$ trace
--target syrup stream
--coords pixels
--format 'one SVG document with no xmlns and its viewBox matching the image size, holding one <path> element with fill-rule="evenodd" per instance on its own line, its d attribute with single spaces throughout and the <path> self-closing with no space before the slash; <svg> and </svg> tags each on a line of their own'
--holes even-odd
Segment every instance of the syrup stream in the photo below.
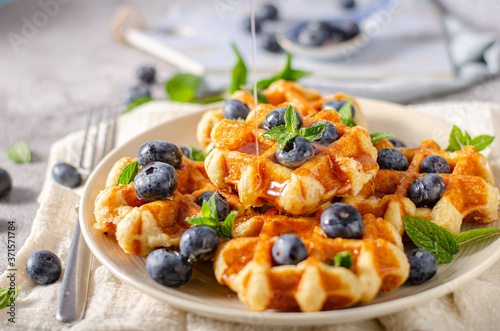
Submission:
<svg viewBox="0 0 500 331">
<path fill-rule="evenodd" d="M 257 89 L 256 66 L 256 47 L 255 14 L 255 0 L 251 0 L 251 29 L 252 51 L 252 75 L 254 104 L 255 134 L 254 132 L 255 140 L 256 156 L 255 163 L 256 169 L 258 169 L 259 146 L 258 139 L 258 111 L 257 104 L 258 106 Z"/>
</svg>

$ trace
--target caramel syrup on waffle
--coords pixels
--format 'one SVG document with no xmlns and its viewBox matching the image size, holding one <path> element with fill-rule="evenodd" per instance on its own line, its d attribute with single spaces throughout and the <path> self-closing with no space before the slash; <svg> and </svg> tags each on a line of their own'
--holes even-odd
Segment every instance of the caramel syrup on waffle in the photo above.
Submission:
<svg viewBox="0 0 500 331">
<path fill-rule="evenodd" d="M 260 155 L 259 151 L 258 134 L 258 106 L 257 108 L 258 102 L 257 93 L 256 62 L 256 33 L 255 10 L 255 0 L 251 0 L 251 29 L 252 51 L 252 79 L 254 103 L 255 121 L 255 154 L 256 156 L 255 161 L 255 165 L 258 170 L 258 156 Z M 260 175 L 259 178 L 260 181 Z"/>
</svg>

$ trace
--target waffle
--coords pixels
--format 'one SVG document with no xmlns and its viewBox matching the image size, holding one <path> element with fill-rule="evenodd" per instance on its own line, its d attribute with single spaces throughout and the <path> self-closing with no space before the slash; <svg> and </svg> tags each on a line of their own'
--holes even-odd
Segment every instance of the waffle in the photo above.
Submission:
<svg viewBox="0 0 500 331">
<path fill-rule="evenodd" d="M 317 152 L 313 158 L 298 168 L 292 169 L 279 164 L 275 159 L 274 154 L 278 147 L 274 140 L 267 140 L 261 137 L 265 130 L 258 129 L 259 157 L 256 156 L 255 135 L 255 120 L 252 112 L 244 123 L 222 119 L 213 129 L 212 136 L 215 146 L 205 160 L 205 168 L 210 179 L 219 188 L 234 188 L 244 206 L 261 206 L 267 202 L 271 205 L 292 215 L 305 215 L 315 211 L 323 204 L 330 201 L 334 196 L 353 196 L 359 193 L 363 186 L 375 176 L 379 164 L 375 163 L 376 151 L 366 130 L 361 127 L 348 127 L 343 125 L 336 110 L 324 109 L 314 116 L 304 116 L 303 127 L 309 127 L 320 121 L 328 121 L 335 125 L 341 138 L 328 146 L 315 145 Z M 267 114 L 277 107 L 267 104 L 259 104 L 257 124 L 260 127 Z"/>
<path fill-rule="evenodd" d="M 239 232 L 238 227 L 252 228 L 256 236 L 236 238 L 220 245 L 215 255 L 214 268 L 216 278 L 219 283 L 227 286 L 237 293 L 240 300 L 252 310 L 257 311 L 272 309 L 283 311 L 294 311 L 299 310 L 307 312 L 336 309 L 351 306 L 359 302 L 370 302 L 381 291 L 391 291 L 405 282 L 409 274 L 409 266 L 406 256 L 401 248 L 401 239 L 392 225 L 382 219 L 369 215 L 364 215 L 365 230 L 362 239 L 327 238 L 319 224 L 319 211 L 312 217 L 302 217 L 294 218 L 271 211 L 263 215 L 257 216 L 235 226 L 235 231 Z M 296 234 L 304 243 L 308 252 L 307 259 L 295 265 L 274 266 L 271 251 L 273 245 L 279 236 L 288 233 Z M 330 265 L 331 260 L 338 252 L 350 251 L 353 263 L 350 269 Z"/>
<path fill-rule="evenodd" d="M 147 203 L 136 196 L 133 182 L 128 185 L 115 185 L 123 168 L 135 160 L 128 158 L 122 158 L 115 163 L 107 178 L 106 187 L 96 198 L 94 212 L 96 220 L 94 227 L 102 233 L 115 237 L 121 248 L 127 253 L 135 255 L 146 255 L 158 247 L 164 247 L 177 246 L 184 231 L 192 226 L 185 218 L 201 215 L 201 207 L 196 203 L 200 195 L 205 191 L 209 190 L 216 191 L 217 187 L 213 185 L 207 177 L 202 162 L 194 162 L 184 157 L 181 166 L 177 169 L 178 181 L 177 188 L 172 198 L 168 200 L 161 200 Z M 245 211 L 237 196 L 229 192 L 219 191 L 229 202 L 231 209 L 238 211 L 238 215 L 243 215 Z"/>
<path fill-rule="evenodd" d="M 425 218 L 445 228 L 453 234 L 459 234 L 462 222 L 489 223 L 498 219 L 499 199 L 499 192 L 495 185 L 493 174 L 486 158 L 473 147 L 467 146 L 462 150 L 454 152 L 449 152 L 441 150 L 438 144 L 429 139 L 422 141 L 418 148 L 395 148 L 406 155 L 409 167 L 407 171 L 379 170 L 373 182 L 366 185 L 358 196 L 345 198 L 342 200 L 356 207 L 363 214 L 370 213 L 385 219 L 395 226 L 399 233 L 403 234 L 402 216 L 409 215 Z M 421 176 L 420 165 L 424 158 L 434 154 L 439 155 L 449 162 L 452 174 L 439 174 L 447 186 L 440 199 L 433 208 L 417 208 L 413 202 L 407 197 L 408 188 L 415 179 Z M 384 140 L 376 145 L 378 150 L 393 146 L 389 141 Z"/>
</svg>

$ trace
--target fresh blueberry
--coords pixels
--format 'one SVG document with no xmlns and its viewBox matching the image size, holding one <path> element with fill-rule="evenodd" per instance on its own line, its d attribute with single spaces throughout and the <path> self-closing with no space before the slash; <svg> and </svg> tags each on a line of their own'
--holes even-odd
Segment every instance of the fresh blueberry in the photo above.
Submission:
<svg viewBox="0 0 500 331">
<path fill-rule="evenodd" d="M 52 169 L 52 176 L 55 181 L 60 184 L 67 187 L 73 188 L 79 186 L 81 182 L 81 176 L 76 168 L 66 163 L 61 162 L 55 164 Z"/>
<path fill-rule="evenodd" d="M 428 207 L 430 208 L 434 206 L 440 198 L 446 187 L 444 181 L 438 174 L 430 173 L 416 179 L 409 187 L 407 197 L 418 207 Z"/>
<path fill-rule="evenodd" d="M 190 152 L 188 148 L 184 146 L 179 146 L 180 149 L 182 153 L 185 157 L 189 158 L 189 156 Z"/>
<path fill-rule="evenodd" d="M 283 150 L 279 149 L 275 152 L 275 156 L 278 162 L 283 165 L 287 167 L 297 167 L 305 163 L 314 157 L 314 148 L 310 142 L 302 137 L 298 136 L 284 146 Z"/>
<path fill-rule="evenodd" d="M 319 22 L 310 22 L 300 30 L 297 36 L 297 42 L 302 45 L 307 46 L 315 47 L 323 45 L 330 37 L 331 33 L 329 26 L 323 23 Z"/>
<path fill-rule="evenodd" d="M 378 152 L 378 156 L 377 161 L 381 169 L 387 169 L 392 170 L 403 171 L 407 170 L 408 166 L 408 162 L 404 154 L 400 151 L 393 148 L 384 148 Z"/>
<path fill-rule="evenodd" d="M 246 119 L 250 111 L 249 107 L 246 104 L 239 100 L 235 99 L 228 99 L 230 100 L 226 100 L 223 106 L 223 117 L 231 120 Z"/>
<path fill-rule="evenodd" d="M 218 214 L 219 221 L 224 221 L 230 212 L 230 206 L 225 197 L 220 194 L 220 193 L 212 191 L 204 191 L 199 197 L 198 202 L 197 200 L 198 205 L 202 206 L 204 202 L 208 202 L 211 197 L 215 194 L 215 198 L 214 198 L 216 206 L 217 216 Z"/>
<path fill-rule="evenodd" d="M 183 154 L 180 148 L 179 148 L 174 144 L 167 141 L 151 141 L 144 144 L 139 148 L 137 155 L 137 160 L 140 166 L 144 166 L 152 162 L 162 162 L 167 163 L 178 169 L 182 162 L 182 158 Z"/>
<path fill-rule="evenodd" d="M 413 285 L 419 285 L 431 279 L 435 275 L 437 271 L 438 265 L 437 261 L 434 255 L 428 251 L 423 249 L 414 249 L 406 253 L 410 266 L 410 273 L 409 277 L 406 282 L 406 284 Z"/>
<path fill-rule="evenodd" d="M 35 283 L 43 285 L 50 284 L 56 282 L 59 278 L 62 271 L 61 262 L 58 256 L 51 252 L 46 250 L 39 250 L 32 253 L 28 258 L 26 264 L 26 272 L 30 279 L 32 279 Z"/>
<path fill-rule="evenodd" d="M 345 100 L 333 99 L 331 100 L 329 100 L 323 103 L 321 109 L 330 109 L 334 110 L 338 112 L 340 109 L 346 102 Z M 354 105 L 351 104 L 352 117 L 356 116 L 355 115 L 355 110 Z"/>
<path fill-rule="evenodd" d="M 262 24 L 265 20 L 261 18 L 256 16 L 255 19 L 255 33 L 258 34 L 261 32 L 262 28 Z M 243 27 L 247 32 L 251 33 L 251 17 L 246 17 L 243 21 Z"/>
<path fill-rule="evenodd" d="M 272 257 L 275 265 L 295 265 L 304 260 L 307 259 L 307 250 L 304 244 L 300 238 L 293 234 L 284 234 L 277 239 L 272 248 Z"/>
<path fill-rule="evenodd" d="M 159 200 L 164 200 L 172 196 L 176 190 L 178 179 L 176 170 L 169 164 L 161 162 L 152 162 L 142 168 L 136 175 L 134 179 L 134 186 L 137 197 L 148 202 Z"/>
<path fill-rule="evenodd" d="M 401 140 L 394 138 L 388 138 L 388 141 L 390 141 L 394 147 L 405 147 L 405 148 L 407 147 L 405 143 L 404 144 Z"/>
<path fill-rule="evenodd" d="M 166 248 L 162 248 L 153 251 L 149 254 L 146 260 L 146 270 L 150 277 L 156 282 L 164 286 L 173 287 L 178 287 L 187 283 L 189 280 L 192 274 L 193 267 L 187 256 L 174 251 L 170 252 Z"/>
<path fill-rule="evenodd" d="M 450 166 L 446 159 L 438 155 L 431 155 L 424 158 L 424 159 L 421 164 L 420 171 L 422 173 L 450 173 Z"/>
<path fill-rule="evenodd" d="M 357 6 L 355 0 L 340 0 L 340 3 L 342 7 L 347 9 L 351 9 Z"/>
<path fill-rule="evenodd" d="M 277 20 L 278 18 L 278 9 L 273 5 L 269 4 L 265 4 L 258 9 L 256 16 L 264 20 Z"/>
<path fill-rule="evenodd" d="M 321 226 L 326 235 L 331 238 L 335 238 L 339 237 L 347 239 L 360 239 L 364 230 L 364 225 L 362 217 L 358 210 L 354 207 L 345 203 L 334 203 L 323 212 L 320 218 Z"/>
<path fill-rule="evenodd" d="M 277 126 L 284 125 L 285 125 L 285 113 L 287 109 L 287 107 L 281 107 L 273 110 L 266 116 L 263 122 L 262 127 L 265 129 L 270 129 Z M 294 110 L 296 114 L 298 121 L 298 128 L 301 128 L 303 123 L 303 119 L 301 115 L 296 111 Z"/>
<path fill-rule="evenodd" d="M 273 53 L 281 53 L 283 50 L 279 43 L 278 42 L 275 34 L 270 33 L 266 33 L 261 36 L 260 43 L 261 47 L 266 50 Z"/>
<path fill-rule="evenodd" d="M 139 85 L 135 86 L 132 86 L 126 89 L 123 93 L 123 100 L 126 105 L 129 105 L 136 100 L 140 98 L 147 97 L 151 97 L 151 94 L 149 88 L 143 85 Z"/>
<path fill-rule="evenodd" d="M 329 145 L 335 141 L 338 140 L 339 136 L 337 128 L 331 123 L 327 121 L 321 121 L 314 124 L 312 126 L 316 126 L 320 124 L 326 124 L 326 130 L 315 140 L 313 141 L 315 142 L 322 145 Z"/>
<path fill-rule="evenodd" d="M 154 67 L 148 66 L 142 66 L 137 69 L 136 74 L 140 82 L 147 85 L 150 85 L 154 83 L 156 79 L 156 71 Z"/>
<path fill-rule="evenodd" d="M 342 42 L 343 41 L 348 40 L 353 38 L 360 34 L 359 26 L 355 22 L 349 21 L 339 23 L 335 23 L 332 27 L 333 30 L 340 33 Z"/>
<path fill-rule="evenodd" d="M 0 168 L 0 199 L 8 195 L 10 192 L 12 188 L 12 181 L 10 175 L 4 170 Z"/>
<path fill-rule="evenodd" d="M 217 232 L 214 228 L 206 226 L 195 226 L 185 231 L 181 237 L 179 246 L 181 253 L 188 257 L 193 261 L 199 259 L 200 257 L 214 253 L 217 248 L 219 241 L 219 237 Z"/>
</svg>

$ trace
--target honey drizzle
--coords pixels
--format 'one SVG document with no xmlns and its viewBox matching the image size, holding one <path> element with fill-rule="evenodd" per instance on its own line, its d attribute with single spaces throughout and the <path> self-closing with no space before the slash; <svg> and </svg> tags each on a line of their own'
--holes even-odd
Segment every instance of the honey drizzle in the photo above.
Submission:
<svg viewBox="0 0 500 331">
<path fill-rule="evenodd" d="M 251 0 L 251 29 L 252 51 L 252 78 L 253 86 L 254 108 L 254 122 L 255 126 L 254 130 L 255 142 L 256 153 L 255 164 L 256 169 L 259 169 L 258 164 L 259 151 L 258 132 L 258 106 L 257 89 L 256 66 L 256 33 L 255 28 L 256 30 L 255 17 L 255 0 Z M 260 176 L 259 175 L 257 179 L 260 180 Z"/>
</svg>

